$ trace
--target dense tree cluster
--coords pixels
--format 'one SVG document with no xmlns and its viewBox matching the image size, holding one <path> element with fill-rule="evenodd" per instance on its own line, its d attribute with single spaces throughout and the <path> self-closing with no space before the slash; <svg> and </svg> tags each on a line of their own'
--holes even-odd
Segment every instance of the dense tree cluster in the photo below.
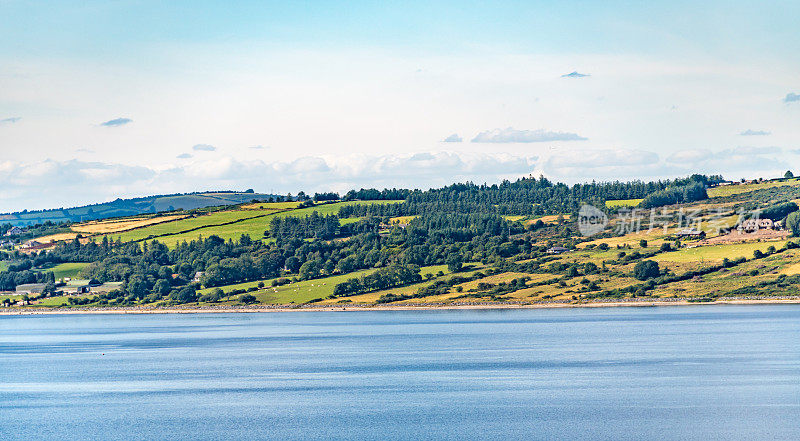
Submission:
<svg viewBox="0 0 800 441">
<path fill-rule="evenodd" d="M 651 194 L 644 198 L 639 207 L 647 209 L 676 204 L 703 200 L 708 198 L 705 185 L 699 182 L 678 186 L 671 186 L 663 190 Z"/>
<path fill-rule="evenodd" d="M 368 190 L 352 191 L 345 195 L 345 199 L 383 200 L 388 199 L 405 199 L 404 204 L 388 204 L 356 205 L 343 208 L 339 217 L 364 216 L 368 215 L 385 217 L 415 215 L 434 212 L 441 213 L 493 213 L 503 215 L 538 215 L 577 212 L 582 203 L 594 203 L 600 205 L 607 200 L 644 198 L 648 195 L 668 188 L 694 184 L 702 186 L 712 182 L 712 178 L 698 175 L 687 179 L 645 182 L 639 181 L 577 184 L 570 186 L 560 183 L 553 183 L 545 178 L 524 178 L 513 182 L 507 181 L 493 185 L 479 185 L 469 182 L 426 191 L 414 190 Z"/>
<path fill-rule="evenodd" d="M 283 243 L 288 240 L 295 238 L 305 239 L 312 238 L 327 240 L 334 238 L 339 232 L 340 225 L 339 218 L 333 215 L 321 216 L 316 211 L 310 215 L 305 217 L 281 216 L 276 216 L 271 219 L 269 234 L 276 239 L 277 243 Z"/>
<path fill-rule="evenodd" d="M 781 220 L 787 217 L 791 213 L 798 211 L 798 205 L 794 202 L 786 202 L 767 207 L 759 212 L 759 218 L 770 219 L 774 221 Z"/>
</svg>

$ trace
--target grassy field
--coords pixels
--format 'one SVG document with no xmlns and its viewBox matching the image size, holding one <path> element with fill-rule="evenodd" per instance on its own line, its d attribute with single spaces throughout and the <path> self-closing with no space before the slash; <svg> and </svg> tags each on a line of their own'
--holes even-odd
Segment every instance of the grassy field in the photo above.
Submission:
<svg viewBox="0 0 800 441">
<path fill-rule="evenodd" d="M 73 240 L 77 237 L 78 233 L 59 233 L 55 234 L 50 235 L 37 237 L 35 240 L 41 243 L 46 243 Z"/>
<path fill-rule="evenodd" d="M 643 199 L 627 199 L 623 200 L 607 200 L 604 205 L 608 208 L 629 207 L 634 207 L 638 206 Z"/>
<path fill-rule="evenodd" d="M 293 209 L 298 207 L 300 204 L 300 202 L 293 201 L 295 202 L 274 202 L 268 203 L 264 202 L 247 204 L 240 206 L 241 209 L 250 210 L 262 210 L 266 209 L 279 210 Z"/>
<path fill-rule="evenodd" d="M 669 262 L 701 262 L 706 261 L 721 262 L 725 257 L 732 260 L 741 257 L 752 258 L 755 250 L 766 251 L 769 246 L 773 246 L 780 249 L 787 241 L 778 241 L 748 243 L 710 246 L 682 249 L 678 251 L 658 254 L 652 258 L 652 260 Z"/>
<path fill-rule="evenodd" d="M 115 233 L 157 224 L 179 220 L 188 217 L 185 215 L 170 215 L 166 216 L 161 216 L 145 218 L 131 218 L 101 221 L 96 221 L 75 225 L 70 228 L 74 231 L 86 234 L 104 234 Z"/>
<path fill-rule="evenodd" d="M 800 265 L 800 256 L 793 252 L 785 252 L 762 259 L 747 262 L 727 271 L 716 272 L 689 280 L 657 287 L 652 294 L 662 297 L 692 297 L 697 296 L 704 297 L 710 295 L 723 295 L 731 290 L 747 286 L 752 286 L 761 282 L 775 280 L 781 274 L 792 274 L 791 268 Z"/>
<path fill-rule="evenodd" d="M 796 178 L 784 181 L 775 181 L 751 184 L 744 184 L 720 186 L 708 189 L 707 192 L 710 198 L 730 196 L 733 195 L 745 193 L 757 190 L 779 187 L 786 186 L 796 186 L 800 185 L 800 178 Z"/>
<path fill-rule="evenodd" d="M 324 299 L 332 294 L 336 285 L 351 278 L 358 277 L 372 273 L 378 269 L 366 269 L 351 273 L 310 280 L 301 281 L 277 287 L 270 286 L 273 279 L 264 280 L 265 288 L 251 293 L 263 304 L 296 304 L 305 303 L 311 300 L 320 298 Z M 258 286 L 259 281 L 254 281 L 220 287 L 223 291 L 227 293 L 235 289 L 246 289 Z M 434 274 L 439 271 L 448 272 L 446 265 L 421 267 L 421 274 L 430 273 Z M 209 293 L 216 288 L 208 288 L 198 291 L 200 295 Z"/>
<path fill-rule="evenodd" d="M 381 296 L 388 293 L 399 294 L 412 294 L 420 288 L 428 285 L 432 283 L 436 280 L 441 280 L 441 277 L 434 277 L 433 279 L 402 287 L 393 288 L 381 291 L 374 292 L 345 297 L 325 300 L 319 304 L 336 304 L 343 300 L 350 300 L 346 303 L 373 303 Z M 444 278 L 448 278 L 451 274 L 446 265 L 436 265 L 421 268 L 421 273 L 424 277 L 425 273 L 436 274 L 440 271 L 445 274 Z M 462 274 L 469 274 L 472 272 L 466 272 Z"/>
<path fill-rule="evenodd" d="M 123 242 L 142 240 L 148 238 L 156 238 L 170 247 L 180 242 L 194 240 L 201 236 L 205 237 L 216 235 L 226 240 L 231 239 L 238 239 L 243 233 L 254 239 L 259 239 L 269 227 L 270 221 L 273 216 L 307 216 L 314 212 L 324 215 L 336 214 L 343 206 L 378 203 L 397 203 L 402 201 L 350 201 L 322 205 L 307 208 L 284 211 L 254 209 L 217 212 L 202 216 L 152 226 L 117 234 L 108 235 L 111 239 L 121 238 Z M 178 233 L 176 232 L 192 229 L 192 231 Z M 354 222 L 359 219 L 353 219 L 348 222 Z M 343 219 L 341 223 L 349 223 Z"/>
<path fill-rule="evenodd" d="M 73 278 L 84 268 L 89 265 L 88 263 L 76 262 L 68 262 L 59 264 L 51 268 L 47 269 L 43 271 L 53 271 L 56 281 L 65 277 Z"/>
</svg>

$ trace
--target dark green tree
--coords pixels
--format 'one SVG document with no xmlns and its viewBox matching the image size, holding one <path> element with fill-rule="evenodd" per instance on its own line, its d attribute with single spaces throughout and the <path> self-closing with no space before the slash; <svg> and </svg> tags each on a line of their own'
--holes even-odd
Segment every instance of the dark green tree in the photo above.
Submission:
<svg viewBox="0 0 800 441">
<path fill-rule="evenodd" d="M 650 260 L 643 260 L 636 264 L 634 268 L 634 277 L 639 280 L 645 280 L 656 277 L 660 276 L 660 270 L 658 262 Z"/>
</svg>

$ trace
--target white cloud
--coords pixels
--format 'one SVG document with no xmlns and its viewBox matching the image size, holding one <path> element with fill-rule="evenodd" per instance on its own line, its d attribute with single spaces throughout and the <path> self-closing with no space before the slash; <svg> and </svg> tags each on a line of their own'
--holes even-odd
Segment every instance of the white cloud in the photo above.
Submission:
<svg viewBox="0 0 800 441">
<path fill-rule="evenodd" d="M 590 169 L 625 166 L 637 166 L 659 164 L 659 159 L 658 155 L 652 152 L 638 150 L 616 149 L 602 149 L 598 150 L 575 150 L 549 158 L 545 165 L 552 169 Z M 592 175 L 590 171 L 587 175 Z"/>
<path fill-rule="evenodd" d="M 771 132 L 762 130 L 756 130 L 748 129 L 740 133 L 740 136 L 766 136 L 771 134 Z"/>
<path fill-rule="evenodd" d="M 118 127 L 126 125 L 132 122 L 133 122 L 133 120 L 129 118 L 116 118 L 99 124 L 102 126 L 107 127 Z"/>
<path fill-rule="evenodd" d="M 800 101 L 800 94 L 792 93 L 788 93 L 783 100 L 786 103 L 796 102 Z"/>
<path fill-rule="evenodd" d="M 705 149 L 692 149 L 690 150 L 680 150 L 669 156 L 666 160 L 671 163 L 682 164 L 704 161 L 710 159 L 713 155 L 712 151 Z"/>
<path fill-rule="evenodd" d="M 715 151 L 706 149 L 684 150 L 676 152 L 666 159 L 668 163 L 683 170 L 687 173 L 719 173 L 731 179 L 735 179 L 741 175 L 748 177 L 759 177 L 778 176 L 781 169 L 791 168 L 791 164 L 787 161 L 782 149 L 774 146 L 761 147 L 741 146 L 737 147 Z"/>
<path fill-rule="evenodd" d="M 587 139 L 574 133 L 547 131 L 542 129 L 534 130 L 518 130 L 511 127 L 503 129 L 497 129 L 485 131 L 478 134 L 471 142 L 476 143 L 521 143 L 544 142 L 567 141 L 582 141 Z"/>
<path fill-rule="evenodd" d="M 10 117 L 8 118 L 0 119 L 0 124 L 12 124 L 17 122 L 21 120 L 21 117 Z"/>
<path fill-rule="evenodd" d="M 442 140 L 442 142 L 451 143 L 459 143 L 463 141 L 463 140 L 458 134 L 454 133 Z"/>
<path fill-rule="evenodd" d="M 583 74 L 576 71 L 567 74 L 565 74 L 560 77 L 565 78 L 581 78 L 591 76 L 588 74 Z"/>
<path fill-rule="evenodd" d="M 32 163 L 6 162 L 0 163 L 0 172 L 6 177 L 4 191 L 0 196 L 0 211 L 9 211 L 79 205 L 147 194 L 240 188 L 255 188 L 264 191 L 290 192 L 335 190 L 340 191 L 364 187 L 392 187 L 425 188 L 445 185 L 458 181 L 496 182 L 502 179 L 526 175 L 534 170 L 537 159 L 504 154 L 468 154 L 444 152 L 404 155 L 387 155 L 379 156 L 357 155 L 330 157 L 309 156 L 286 162 L 266 162 L 259 160 L 240 161 L 229 156 L 210 160 L 187 161 L 181 165 L 160 169 L 93 162 L 48 160 Z"/>
<path fill-rule="evenodd" d="M 194 151 L 216 151 L 216 147 L 213 146 L 208 144 L 197 144 L 192 147 Z"/>
</svg>

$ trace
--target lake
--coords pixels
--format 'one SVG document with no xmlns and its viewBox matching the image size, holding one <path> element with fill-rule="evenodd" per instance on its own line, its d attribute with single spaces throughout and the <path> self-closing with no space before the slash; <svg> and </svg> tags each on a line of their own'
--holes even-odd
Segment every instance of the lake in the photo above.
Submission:
<svg viewBox="0 0 800 441">
<path fill-rule="evenodd" d="M 137 440 L 486 439 L 682 439 L 709 440 L 800 439 L 800 305 L 700 306 L 671 307 L 554 309 L 303 312 L 236 314 L 76 315 L 0 316 L 0 439 Z"/>
</svg>

